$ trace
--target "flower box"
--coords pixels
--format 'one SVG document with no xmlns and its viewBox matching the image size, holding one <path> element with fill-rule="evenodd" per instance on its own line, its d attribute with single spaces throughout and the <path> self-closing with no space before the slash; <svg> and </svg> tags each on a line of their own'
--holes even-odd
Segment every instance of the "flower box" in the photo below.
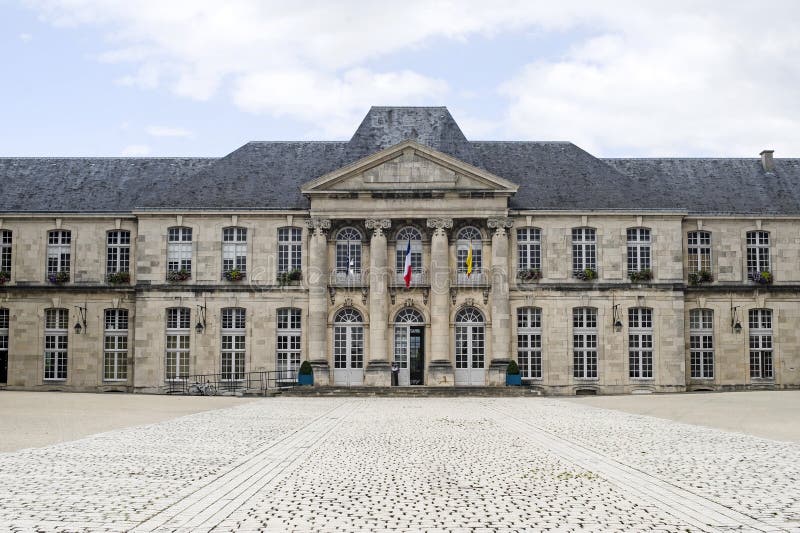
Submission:
<svg viewBox="0 0 800 533">
<path fill-rule="evenodd" d="M 649 269 L 643 269 L 639 271 L 632 271 L 627 274 L 631 282 L 645 282 L 653 280 L 653 272 Z"/>
<path fill-rule="evenodd" d="M 4 285 L 5 284 L 10 281 L 11 277 L 11 276 L 10 272 L 4 271 L 0 271 L 0 286 Z"/>
<path fill-rule="evenodd" d="M 773 284 L 773 275 L 768 271 L 760 271 L 762 272 L 752 274 L 751 279 L 757 283 L 765 285 Z"/>
<path fill-rule="evenodd" d="M 232 269 L 234 270 L 224 271 L 223 276 L 227 281 L 236 282 L 243 280 L 245 276 L 244 272 L 238 269 Z"/>
<path fill-rule="evenodd" d="M 108 283 L 117 285 L 120 284 L 125 284 L 130 283 L 130 273 L 125 271 L 121 272 L 111 273 L 107 274 L 107 279 Z"/>
<path fill-rule="evenodd" d="M 293 269 L 286 272 L 279 273 L 277 276 L 277 280 L 278 284 L 282 286 L 289 285 L 295 285 L 299 284 L 302 279 L 302 271 L 299 269 Z"/>
<path fill-rule="evenodd" d="M 530 268 L 532 269 L 528 269 L 520 270 L 517 275 L 519 281 L 523 283 L 528 283 L 537 281 L 542 278 L 542 273 L 540 269 Z"/>
<path fill-rule="evenodd" d="M 695 273 L 689 273 L 688 277 L 688 281 L 690 285 L 695 286 L 705 283 L 709 283 L 713 281 L 713 276 L 710 271 L 706 270 L 701 270 Z"/>
<path fill-rule="evenodd" d="M 591 268 L 587 268 L 585 269 L 574 272 L 574 277 L 582 281 L 592 281 L 598 278 L 597 271 Z"/>
<path fill-rule="evenodd" d="M 60 284 L 65 283 L 70 281 L 70 272 L 59 271 L 61 272 L 50 273 L 48 276 L 48 281 L 53 284 Z"/>
<path fill-rule="evenodd" d="M 185 269 L 180 269 L 182 270 L 168 272 L 166 277 L 167 281 L 172 282 L 182 282 L 191 279 L 191 272 Z"/>
<path fill-rule="evenodd" d="M 511 360 L 507 367 L 506 374 L 506 386 L 521 386 L 522 382 L 519 367 L 515 360 Z"/>
</svg>

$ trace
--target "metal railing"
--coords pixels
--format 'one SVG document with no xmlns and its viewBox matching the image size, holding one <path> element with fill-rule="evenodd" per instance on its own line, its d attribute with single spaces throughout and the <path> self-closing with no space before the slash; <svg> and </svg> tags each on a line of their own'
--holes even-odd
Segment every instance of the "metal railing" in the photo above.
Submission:
<svg viewBox="0 0 800 533">
<path fill-rule="evenodd" d="M 265 395 L 269 392 L 288 389 L 297 386 L 297 371 L 291 370 L 283 370 L 281 371 L 263 371 L 232 373 L 222 374 L 223 373 L 189 375 L 178 379 L 170 378 L 166 380 L 166 393 L 171 394 L 179 394 L 188 395 L 196 389 L 193 385 L 197 384 L 206 385 L 211 385 L 217 395 L 245 394 L 244 393 Z"/>
<path fill-rule="evenodd" d="M 488 273 L 482 270 L 475 269 L 468 275 L 465 270 L 460 269 L 454 273 L 451 279 L 451 284 L 454 286 L 488 286 L 490 279 Z"/>
<path fill-rule="evenodd" d="M 428 273 L 426 269 L 420 269 L 422 270 L 412 271 L 410 286 L 413 287 L 428 286 L 430 283 Z M 395 272 L 390 278 L 390 286 L 397 286 L 395 287 L 405 286 L 404 272 Z"/>
<path fill-rule="evenodd" d="M 335 287 L 360 287 L 369 285 L 369 278 L 368 271 L 364 269 L 337 268 L 331 271 L 329 285 Z"/>
</svg>

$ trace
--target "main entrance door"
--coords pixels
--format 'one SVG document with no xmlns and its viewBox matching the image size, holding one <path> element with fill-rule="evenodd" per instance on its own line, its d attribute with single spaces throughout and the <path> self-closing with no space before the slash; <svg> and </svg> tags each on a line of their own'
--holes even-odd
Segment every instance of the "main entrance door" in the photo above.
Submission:
<svg viewBox="0 0 800 533">
<path fill-rule="evenodd" d="M 403 309 L 398 314 L 395 321 L 395 341 L 394 360 L 400 368 L 398 382 L 399 386 L 424 385 L 424 317 L 414 309 Z"/>
<path fill-rule="evenodd" d="M 334 322 L 334 386 L 359 386 L 363 384 L 364 366 L 364 347 L 363 318 L 357 310 L 350 308 L 343 308 L 336 316 Z"/>
<path fill-rule="evenodd" d="M 485 329 L 483 316 L 476 308 L 466 307 L 457 313 L 455 325 L 455 344 L 456 356 L 455 385 L 460 386 L 485 386 Z"/>
</svg>

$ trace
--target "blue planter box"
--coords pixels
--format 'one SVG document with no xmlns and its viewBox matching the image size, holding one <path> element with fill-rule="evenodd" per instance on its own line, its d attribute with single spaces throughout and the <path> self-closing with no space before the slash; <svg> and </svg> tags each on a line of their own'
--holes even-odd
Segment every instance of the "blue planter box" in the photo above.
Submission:
<svg viewBox="0 0 800 533">
<path fill-rule="evenodd" d="M 520 374 L 516 375 L 508 375 L 507 373 L 506 380 L 506 385 L 509 386 L 521 386 L 522 384 L 522 378 Z"/>
<path fill-rule="evenodd" d="M 298 384 L 301 385 L 313 385 L 313 374 L 298 374 Z"/>
</svg>

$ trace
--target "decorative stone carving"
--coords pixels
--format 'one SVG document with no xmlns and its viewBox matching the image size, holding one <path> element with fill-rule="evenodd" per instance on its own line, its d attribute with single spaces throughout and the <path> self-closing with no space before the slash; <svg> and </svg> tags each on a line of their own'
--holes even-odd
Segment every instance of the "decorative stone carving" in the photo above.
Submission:
<svg viewBox="0 0 800 533">
<path fill-rule="evenodd" d="M 365 287 L 362 287 L 361 290 L 362 300 L 362 304 L 366 305 L 367 303 L 369 292 L 369 288 Z"/>
<path fill-rule="evenodd" d="M 487 226 L 491 229 L 495 229 L 497 234 L 504 235 L 507 228 L 513 227 L 513 219 L 506 217 L 499 218 L 489 218 L 487 221 Z"/>
<path fill-rule="evenodd" d="M 313 218 L 305 220 L 306 226 L 315 233 L 324 235 L 331 227 L 331 220 L 322 218 Z"/>
<path fill-rule="evenodd" d="M 451 229 L 453 226 L 453 218 L 433 218 L 431 219 L 427 219 L 427 227 L 435 229 Z"/>
<path fill-rule="evenodd" d="M 365 228 L 373 230 L 373 235 L 378 236 L 382 235 L 383 230 L 391 227 L 391 219 L 366 219 L 365 224 Z"/>
</svg>

